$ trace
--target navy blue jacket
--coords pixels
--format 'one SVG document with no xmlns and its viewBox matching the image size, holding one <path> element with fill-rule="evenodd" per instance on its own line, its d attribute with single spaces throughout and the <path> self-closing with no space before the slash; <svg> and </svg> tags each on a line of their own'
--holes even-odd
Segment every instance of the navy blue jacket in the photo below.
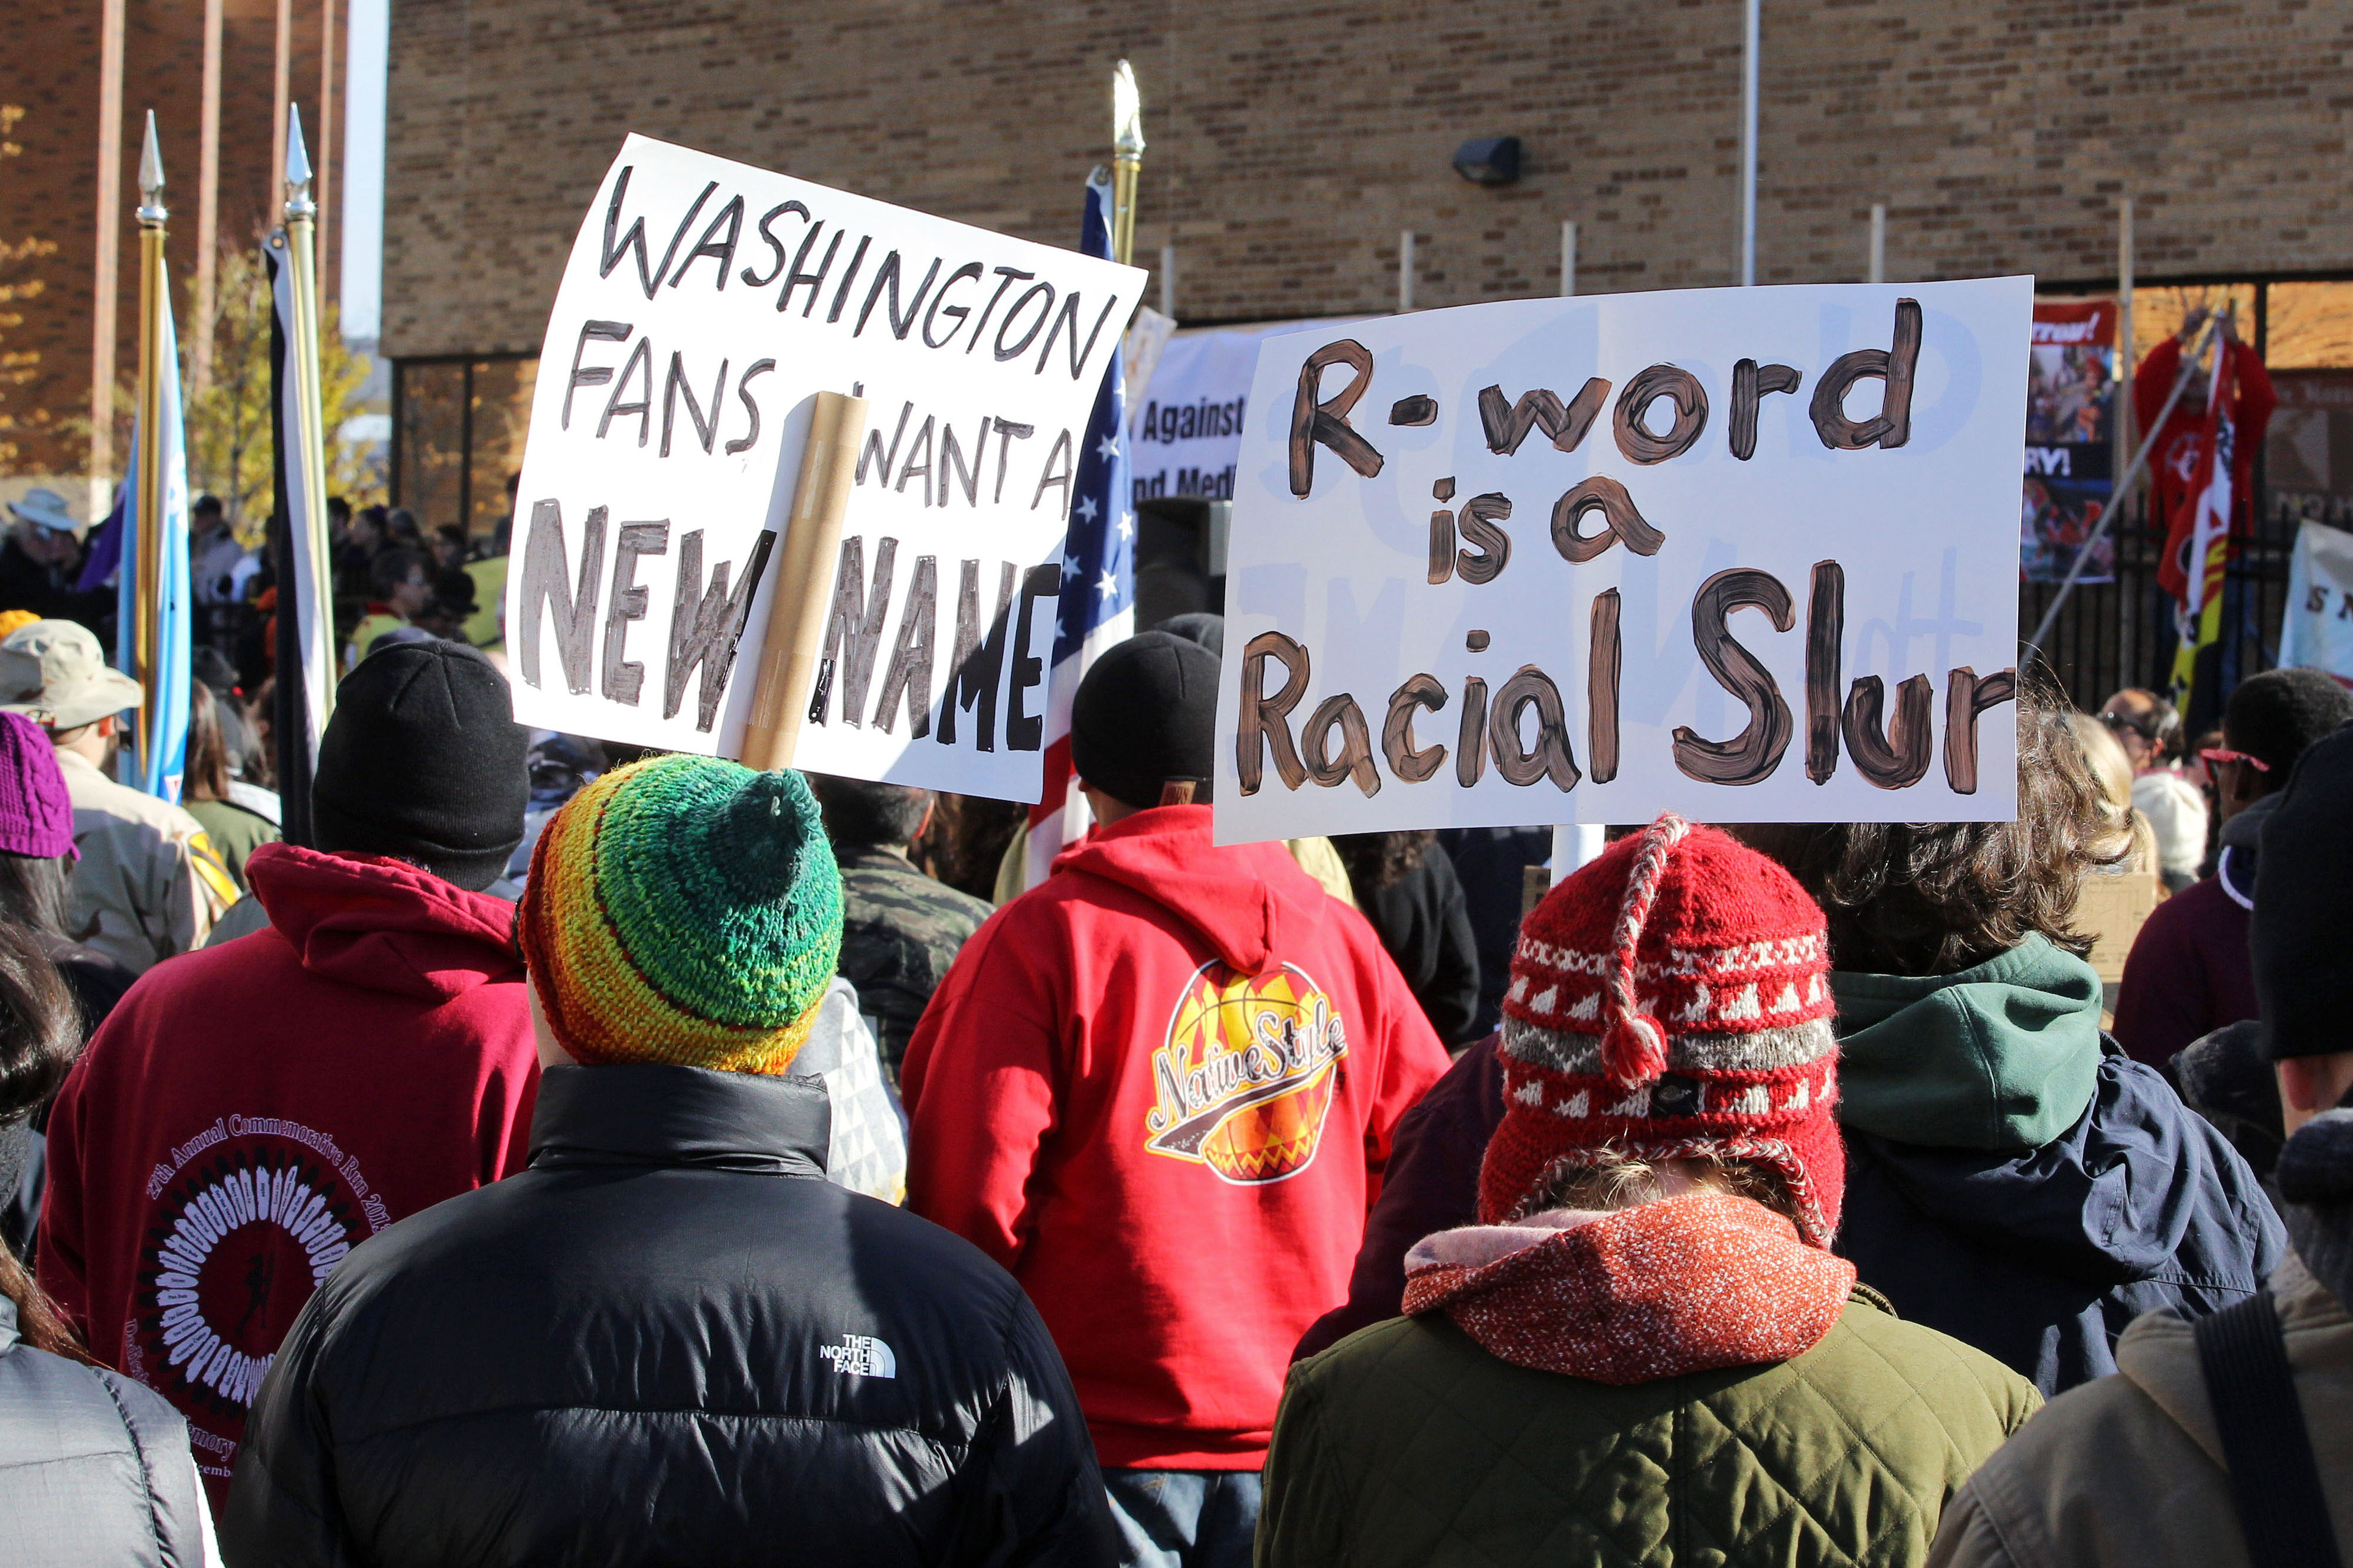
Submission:
<svg viewBox="0 0 2353 1568">
<path fill-rule="evenodd" d="M 2026 1152 L 1920 1147 L 1846 1127 L 1847 1186 L 1836 1250 L 1855 1263 L 1862 1280 L 1887 1296 L 1905 1318 L 1938 1329 L 2003 1361 L 2049 1395 L 2116 1371 L 2112 1346 L 2135 1316 L 2166 1308 L 2199 1316 L 2245 1299 L 2285 1257 L 2286 1236 L 2254 1173 L 2212 1126 L 2183 1104 L 2165 1078 L 2106 1041 L 2092 1103 L 2063 1138 Z"/>
</svg>

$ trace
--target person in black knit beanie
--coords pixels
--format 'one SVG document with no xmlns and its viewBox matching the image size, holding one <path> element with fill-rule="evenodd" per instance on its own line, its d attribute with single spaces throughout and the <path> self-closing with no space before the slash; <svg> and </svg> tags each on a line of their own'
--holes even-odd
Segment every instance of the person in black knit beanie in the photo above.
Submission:
<svg viewBox="0 0 2353 1568">
<path fill-rule="evenodd" d="M 497 880 L 521 838 L 528 799 L 527 731 L 512 721 L 505 680 L 482 654 L 465 645 L 437 641 L 393 646 L 364 659 L 337 688 L 335 709 L 322 740 L 312 786 L 312 813 L 318 848 L 330 852 L 374 853 L 406 860 L 470 890 L 480 891 Z"/>
<path fill-rule="evenodd" d="M 263 843 L 247 859 L 253 902 L 267 926 L 159 964 L 116 1006 L 59 1093 L 48 1124 L 48 1184 L 38 1232 L 38 1280 L 106 1363 L 147 1383 L 189 1422 L 211 1504 L 223 1505 L 248 1411 L 299 1313 L 346 1251 L 410 1215 L 513 1173 L 526 1163 L 540 1071 L 512 903 L 491 889 L 521 837 L 528 791 L 524 731 L 513 722 L 502 676 L 477 651 L 448 643 L 402 644 L 363 661 L 338 689 L 312 784 L 315 844 Z M 201 1215 L 221 1213 L 234 1190 L 244 1217 L 227 1229 L 210 1222 L 196 1253 L 183 1247 Z M 170 1285 L 192 1266 L 227 1285 L 215 1296 Z"/>
</svg>

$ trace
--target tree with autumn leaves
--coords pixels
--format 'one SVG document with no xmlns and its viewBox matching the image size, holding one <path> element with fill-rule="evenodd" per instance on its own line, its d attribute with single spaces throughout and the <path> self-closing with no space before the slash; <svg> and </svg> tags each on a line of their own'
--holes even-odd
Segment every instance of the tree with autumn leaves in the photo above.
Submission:
<svg viewBox="0 0 2353 1568">
<path fill-rule="evenodd" d="M 191 490 L 216 494 L 238 537 L 257 543 L 273 501 L 269 356 L 272 312 L 270 286 L 256 247 L 223 247 L 217 265 L 218 316 L 215 324 L 211 384 L 187 398 L 186 443 Z M 359 395 L 371 368 L 368 358 L 349 349 L 339 332 L 336 308 L 329 305 L 322 325 L 322 397 L 327 439 L 327 491 L 348 498 L 355 508 L 384 500 L 387 479 L 381 457 L 336 438 L 347 421 L 364 412 Z"/>
<path fill-rule="evenodd" d="M 24 306 L 47 293 L 47 283 L 36 265 L 58 251 L 58 242 L 27 234 L 20 237 L 0 237 L 0 472 L 13 472 L 19 465 L 22 439 L 70 436 L 76 420 L 58 417 L 46 407 L 25 405 L 25 390 L 40 378 L 41 353 L 16 342 L 26 321 Z M 21 105 L 0 103 L 0 165 L 22 157 L 26 149 L 12 135 L 27 112 Z"/>
</svg>

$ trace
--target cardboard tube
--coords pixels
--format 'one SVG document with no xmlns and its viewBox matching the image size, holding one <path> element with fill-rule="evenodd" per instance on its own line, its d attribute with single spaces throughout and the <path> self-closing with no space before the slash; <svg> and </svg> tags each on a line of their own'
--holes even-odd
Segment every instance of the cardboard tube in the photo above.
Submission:
<svg viewBox="0 0 2353 1568">
<path fill-rule="evenodd" d="M 865 399 L 819 391 L 780 553 L 778 574 L 760 654 L 740 761 L 765 772 L 790 766 L 817 669 L 844 520 L 854 477 L 858 445 L 864 433 Z"/>
</svg>

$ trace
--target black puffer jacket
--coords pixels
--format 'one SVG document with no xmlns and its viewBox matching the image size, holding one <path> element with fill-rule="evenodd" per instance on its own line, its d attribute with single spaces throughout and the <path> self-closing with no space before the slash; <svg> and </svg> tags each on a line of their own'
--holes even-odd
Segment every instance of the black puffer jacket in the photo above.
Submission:
<svg viewBox="0 0 2353 1568">
<path fill-rule="evenodd" d="M 921 1219 L 821 1180 L 829 1112 L 819 1084 L 650 1065 L 552 1068 L 542 1079 L 527 1171 L 411 1216 L 354 1250 L 301 1313 L 259 1394 L 221 1532 L 231 1563 L 421 1564 L 1098 1563 L 1113 1552 L 1103 1489 L 1071 1382 L 1040 1320 L 1014 1280 L 968 1245 Z"/>
<path fill-rule="evenodd" d="M 184 1418 L 161 1397 L 125 1376 L 39 1351 L 19 1342 L 16 1304 L 0 1296 L 0 1564 L 41 1564 L 45 1568 L 198 1568 L 207 1562 L 204 1510 Z"/>
</svg>

